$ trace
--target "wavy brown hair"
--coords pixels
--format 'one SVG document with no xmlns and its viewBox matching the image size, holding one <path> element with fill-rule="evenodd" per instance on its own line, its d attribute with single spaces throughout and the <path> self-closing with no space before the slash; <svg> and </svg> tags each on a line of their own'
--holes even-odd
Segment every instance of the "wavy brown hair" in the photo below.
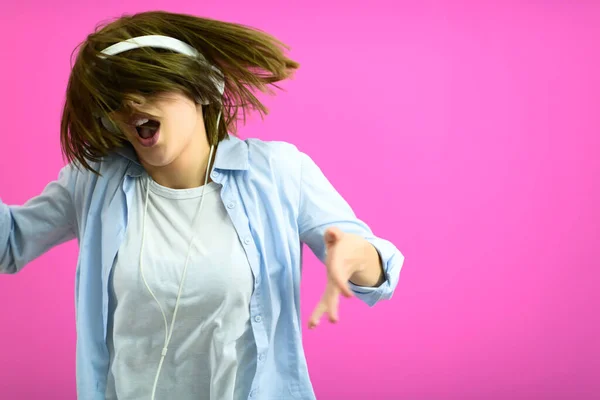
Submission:
<svg viewBox="0 0 600 400">
<path fill-rule="evenodd" d="M 103 117 L 114 123 L 110 116 L 115 111 L 122 111 L 132 96 L 152 97 L 161 93 L 176 91 L 184 93 L 194 99 L 202 98 L 211 102 L 203 108 L 209 144 L 214 144 L 237 132 L 237 122 L 245 119 L 248 111 L 257 111 L 264 116 L 268 111 L 254 94 L 258 92 L 271 93 L 277 82 L 289 78 L 300 65 L 285 54 L 288 47 L 272 36 L 254 28 L 241 25 L 183 14 L 154 11 L 125 16 L 99 27 L 81 44 L 69 79 L 61 124 L 61 143 L 63 154 L 69 162 L 76 162 L 86 169 L 97 173 L 88 163 L 99 161 L 113 150 L 127 144 L 125 135 L 107 130 L 99 120 Z M 173 52 L 146 47 L 132 50 L 113 56 L 99 57 L 101 51 L 111 45 L 124 40 L 143 35 L 162 35 L 176 38 L 194 47 L 206 60 L 222 72 L 225 83 L 225 94 L 221 95 L 214 83 L 215 72 L 202 60 Z M 220 110 L 223 116 L 217 128 L 217 115 Z"/>
</svg>

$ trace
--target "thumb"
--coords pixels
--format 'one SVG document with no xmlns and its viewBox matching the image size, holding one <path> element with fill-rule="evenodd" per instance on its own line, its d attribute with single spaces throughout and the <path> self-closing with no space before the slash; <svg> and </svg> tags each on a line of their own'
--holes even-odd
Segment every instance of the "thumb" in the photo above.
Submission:
<svg viewBox="0 0 600 400">
<path fill-rule="evenodd" d="M 327 245 L 331 245 L 340 240 L 343 234 L 343 232 L 338 228 L 334 227 L 330 227 L 325 231 L 324 238 L 325 242 Z"/>
</svg>

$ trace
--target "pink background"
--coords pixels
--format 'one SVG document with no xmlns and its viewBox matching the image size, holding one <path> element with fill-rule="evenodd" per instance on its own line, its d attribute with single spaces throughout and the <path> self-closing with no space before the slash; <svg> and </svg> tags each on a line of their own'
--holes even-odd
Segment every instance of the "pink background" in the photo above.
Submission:
<svg viewBox="0 0 600 400">
<path fill-rule="evenodd" d="M 188 1 L 41 1 L 4 1 L 0 7 L 0 76 L 2 129 L 0 147 L 0 194 L 6 203 L 18 204 L 39 193 L 63 165 L 58 140 L 59 117 L 73 48 L 102 20 L 128 12 L 158 9 L 202 15 L 252 25 L 272 33 L 292 46 L 292 56 L 303 64 L 294 81 L 285 84 L 286 91 L 268 102 L 272 112 L 263 123 L 256 117 L 241 132 L 242 136 L 291 141 L 314 157 L 338 189 L 378 234 L 395 242 L 407 257 L 395 299 L 371 309 L 356 301 L 343 301 L 340 324 L 305 332 L 305 347 L 318 399 L 599 399 L 600 344 L 598 286 L 599 248 L 600 96 L 600 4 L 592 1 L 479 2 L 439 1 Z M 77 243 L 69 243 L 48 253 L 14 276 L 0 276 L 0 399 L 75 398 L 75 339 L 73 293 Z M 312 256 L 307 258 L 303 286 L 303 318 L 307 319 L 325 283 L 324 270 Z"/>
</svg>

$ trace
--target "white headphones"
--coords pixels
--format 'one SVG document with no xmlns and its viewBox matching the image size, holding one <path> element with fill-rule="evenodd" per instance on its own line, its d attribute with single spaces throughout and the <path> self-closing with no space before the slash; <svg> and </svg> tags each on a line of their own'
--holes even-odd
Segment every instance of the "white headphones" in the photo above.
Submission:
<svg viewBox="0 0 600 400">
<path fill-rule="evenodd" d="M 173 51 L 194 58 L 198 58 L 200 62 L 208 64 L 204 56 L 194 48 L 188 44 L 178 39 L 171 37 L 159 35 L 146 35 L 128 39 L 112 45 L 101 51 L 100 58 L 106 58 L 106 56 L 116 55 L 134 49 L 145 47 L 159 48 Z M 221 95 L 223 95 L 225 90 L 225 83 L 222 71 L 214 65 L 210 65 L 211 69 L 216 72 L 219 77 L 211 77 L 211 79 Z M 101 117 L 101 122 L 104 128 L 111 132 L 116 133 L 112 124 L 106 117 Z M 197 99 L 197 103 L 205 105 L 209 104 L 208 100 Z"/>
</svg>

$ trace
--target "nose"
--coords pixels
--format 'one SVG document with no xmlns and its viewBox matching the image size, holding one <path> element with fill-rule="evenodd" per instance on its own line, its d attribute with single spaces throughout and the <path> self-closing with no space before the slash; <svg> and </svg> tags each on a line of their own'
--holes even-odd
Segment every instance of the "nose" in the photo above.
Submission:
<svg viewBox="0 0 600 400">
<path fill-rule="evenodd" d="M 146 102 L 146 100 L 143 96 L 136 94 L 131 94 L 133 95 L 129 95 L 126 104 L 131 107 L 139 107 L 143 106 Z"/>
</svg>

